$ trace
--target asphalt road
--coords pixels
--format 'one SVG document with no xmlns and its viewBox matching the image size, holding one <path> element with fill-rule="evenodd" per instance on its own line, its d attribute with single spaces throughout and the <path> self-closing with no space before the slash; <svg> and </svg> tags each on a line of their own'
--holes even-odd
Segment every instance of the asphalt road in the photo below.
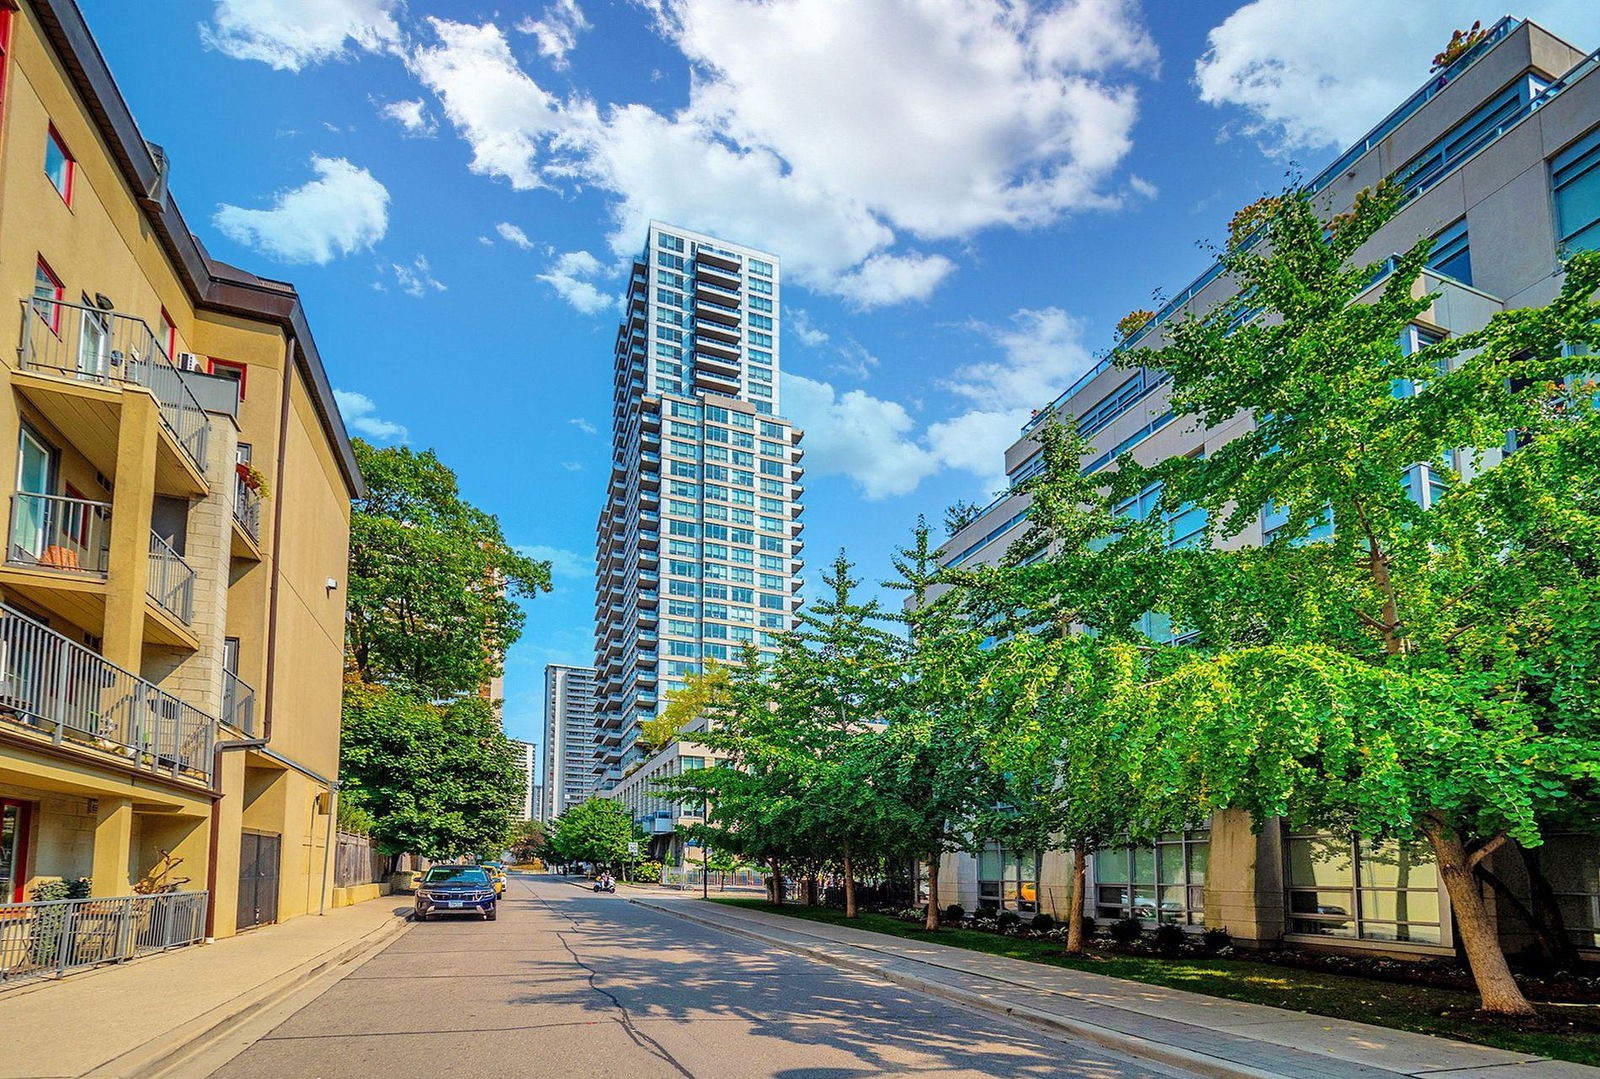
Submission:
<svg viewBox="0 0 1600 1079">
<path fill-rule="evenodd" d="M 513 877 L 496 923 L 461 918 L 413 925 L 390 945 L 214 1073 L 217 1079 L 374 1079 L 559 1076 L 575 1079 L 849 1079 L 871 1076 L 1139 1079 L 1178 1074 L 789 953 L 766 951 L 758 944 L 546 877 Z"/>
</svg>

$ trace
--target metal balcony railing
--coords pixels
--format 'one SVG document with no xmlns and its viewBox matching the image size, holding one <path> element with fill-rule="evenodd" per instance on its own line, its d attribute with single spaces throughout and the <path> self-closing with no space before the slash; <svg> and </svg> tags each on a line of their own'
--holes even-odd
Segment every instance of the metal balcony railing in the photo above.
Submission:
<svg viewBox="0 0 1600 1079">
<path fill-rule="evenodd" d="M 204 937 L 208 895 L 204 890 L 95 898 L 0 904 L 0 986 L 22 985 L 43 978 L 59 977 L 106 963 L 115 963 L 198 942 Z"/>
<path fill-rule="evenodd" d="M 18 492 L 12 496 L 10 538 L 7 550 L 7 561 L 12 564 L 105 578 L 108 571 L 111 517 L 111 504 L 58 496 Z"/>
<path fill-rule="evenodd" d="M 209 782 L 217 720 L 62 635 L 9 607 L 0 606 L 0 720 L 48 735 L 56 745 L 69 744 L 119 757 L 142 769 Z"/>
<path fill-rule="evenodd" d="M 195 572 L 164 539 L 152 531 L 150 538 L 149 557 L 148 595 L 160 606 L 187 625 L 192 622 L 194 610 Z"/>
<path fill-rule="evenodd" d="M 250 487 L 243 477 L 236 476 L 233 505 L 233 516 L 253 542 L 259 543 L 262 501 L 260 492 Z"/>
<path fill-rule="evenodd" d="M 157 399 L 163 423 L 202 472 L 206 470 L 211 422 L 149 325 L 140 318 L 81 304 L 32 298 L 23 300 L 23 329 L 19 356 L 22 369 L 100 384 L 129 383 L 147 387 Z"/>
<path fill-rule="evenodd" d="M 255 693 L 252 687 L 242 681 L 235 673 L 224 669 L 222 679 L 222 720 L 237 729 L 253 737 L 255 733 Z"/>
</svg>

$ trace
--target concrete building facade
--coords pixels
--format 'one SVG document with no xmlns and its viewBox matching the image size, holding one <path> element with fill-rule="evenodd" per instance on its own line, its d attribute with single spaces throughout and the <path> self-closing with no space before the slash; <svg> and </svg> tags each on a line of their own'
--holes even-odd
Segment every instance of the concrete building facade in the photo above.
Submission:
<svg viewBox="0 0 1600 1079">
<path fill-rule="evenodd" d="M 544 772 L 541 819 L 553 820 L 567 809 L 588 799 L 595 791 L 595 670 L 589 667 L 549 664 L 545 670 Z"/>
<path fill-rule="evenodd" d="M 523 821 L 544 819 L 542 788 L 538 782 L 539 754 L 538 747 L 534 743 L 508 738 L 516 755 L 517 763 L 523 777 L 523 785 L 515 819 Z"/>
<path fill-rule="evenodd" d="M 1560 290 L 1562 252 L 1600 247 L 1600 76 L 1597 58 L 1529 23 L 1506 18 L 1479 45 L 1434 78 L 1308 184 L 1333 214 L 1347 208 L 1358 191 L 1393 175 L 1408 193 L 1404 207 L 1356 257 L 1375 263 L 1430 236 L 1436 243 L 1422 285 L 1438 298 L 1410 330 L 1410 341 L 1477 330 L 1496 312 L 1546 302 Z M 1104 920 L 1132 916 L 1193 926 L 1222 925 L 1246 945 L 1294 944 L 1422 955 L 1453 951 L 1449 904 L 1426 846 L 1293 833 L 1282 821 L 1266 821 L 1258 831 L 1244 814 L 1227 813 L 1152 846 L 1107 851 L 1092 857 L 1084 912 Z M 1039 447 L 1029 434 L 1053 414 L 1072 419 L 1094 447 L 1082 464 L 1085 474 L 1101 470 L 1127 451 L 1143 464 L 1212 450 L 1250 427 L 1249 414 L 1209 430 L 1168 407 L 1168 388 L 1157 372 L 1107 359 L 1085 374 L 1031 421 L 1005 455 L 1006 474 L 1016 483 L 1041 465 Z M 1066 914 L 1069 859 L 992 847 L 977 857 L 953 856 L 946 866 L 940 902 L 987 903 Z M 1593 841 L 1556 835 L 1539 854 L 1580 947 L 1600 950 L 1600 850 Z M 947 540 L 942 561 L 968 567 L 997 560 L 1024 529 L 1029 500 L 1008 493 Z M 1164 327 L 1188 312 L 1206 310 L 1230 296 L 1231 285 L 1213 265 L 1116 351 L 1122 357 L 1161 347 Z M 1202 536 L 1203 510 L 1168 518 L 1169 542 L 1175 548 Z M 1270 540 L 1276 522 L 1267 514 L 1234 542 L 1255 545 Z M 1418 465 L 1404 478 L 1416 499 L 1431 497 L 1427 465 Z M 1514 854 L 1500 857 L 1496 870 L 1515 886 L 1525 879 Z M 1173 640 L 1171 628 L 1153 619 L 1145 631 L 1158 640 Z M 1124 507 L 1142 516 L 1154 491 Z M 1513 943 L 1520 929 L 1505 917 L 1501 933 Z"/>
<path fill-rule="evenodd" d="M 781 416 L 780 329 L 781 270 L 773 254 L 668 225 L 651 223 L 644 251 L 634 262 L 614 355 L 613 467 L 597 530 L 596 653 L 596 774 L 603 789 L 619 781 L 648 755 L 639 738 L 639 723 L 658 714 L 668 692 L 708 663 L 736 661 L 746 645 L 769 652 L 801 601 L 802 433 Z"/>
<path fill-rule="evenodd" d="M 350 506 L 362 482 L 299 297 L 292 287 L 215 261 L 189 231 L 168 187 L 167 155 L 142 137 L 72 0 L 0 1 L 0 296 L 8 389 L 0 397 L 0 471 L 12 484 L 0 509 L 6 548 L 0 582 L 0 903 L 27 900 L 45 880 L 87 877 L 97 897 L 162 886 L 209 892 L 209 934 L 221 936 L 317 908 L 329 891 L 323 872 L 335 811 Z"/>
</svg>

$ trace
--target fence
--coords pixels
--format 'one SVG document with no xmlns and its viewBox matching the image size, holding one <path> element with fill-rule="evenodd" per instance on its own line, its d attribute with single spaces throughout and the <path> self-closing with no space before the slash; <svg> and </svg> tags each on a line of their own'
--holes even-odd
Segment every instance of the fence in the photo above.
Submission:
<svg viewBox="0 0 1600 1079">
<path fill-rule="evenodd" d="M 115 963 L 198 942 L 204 938 L 208 894 L 202 891 L 0 904 L 0 988 L 50 977 L 59 977 L 106 963 Z"/>
<path fill-rule="evenodd" d="M 728 888 L 765 888 L 763 874 L 756 870 L 742 869 L 724 873 L 711 870 L 707 886 L 713 890 Z M 663 867 L 661 882 L 664 886 L 688 889 L 702 888 L 701 871 L 698 867 L 668 867 Z"/>
<path fill-rule="evenodd" d="M 340 831 L 336 838 L 334 876 L 333 887 L 343 887 L 382 882 L 388 879 L 390 872 L 390 858 L 380 852 L 371 837 Z"/>
</svg>

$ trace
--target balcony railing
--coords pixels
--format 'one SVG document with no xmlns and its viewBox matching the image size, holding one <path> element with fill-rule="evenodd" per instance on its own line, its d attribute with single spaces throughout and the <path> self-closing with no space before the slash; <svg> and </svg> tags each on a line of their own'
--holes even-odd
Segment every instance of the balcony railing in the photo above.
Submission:
<svg viewBox="0 0 1600 1079">
<path fill-rule="evenodd" d="M 253 542 L 259 543 L 259 536 L 262 501 L 259 491 L 249 486 L 243 477 L 236 476 L 233 506 L 233 516 Z"/>
<path fill-rule="evenodd" d="M 161 607 L 187 625 L 192 622 L 194 608 L 195 572 L 164 539 L 152 531 L 150 538 L 149 559 L 148 594 Z"/>
<path fill-rule="evenodd" d="M 130 383 L 148 388 L 156 397 L 163 422 L 201 472 L 205 472 L 211 422 L 148 324 L 139 318 L 86 305 L 37 299 L 23 299 L 23 334 L 19 351 L 21 368 L 50 375 L 103 384 Z"/>
<path fill-rule="evenodd" d="M 11 564 L 100 577 L 107 575 L 111 520 L 111 504 L 61 496 L 25 493 L 12 495 L 10 538 L 6 559 Z"/>
<path fill-rule="evenodd" d="M 210 782 L 216 721 L 201 711 L 9 607 L 0 607 L 0 721 L 28 728 L 50 737 L 55 744 L 90 749 L 122 759 L 141 769 Z"/>
<path fill-rule="evenodd" d="M 24 984 L 44 978 L 59 977 L 103 964 L 121 962 L 180 946 L 196 943 L 204 938 L 208 893 L 199 891 L 131 895 L 117 897 L 0 904 L 0 982 L 7 986 Z"/>
<path fill-rule="evenodd" d="M 239 679 L 235 673 L 224 669 L 222 680 L 222 721 L 253 737 L 255 732 L 255 694 L 253 688 Z"/>
</svg>

